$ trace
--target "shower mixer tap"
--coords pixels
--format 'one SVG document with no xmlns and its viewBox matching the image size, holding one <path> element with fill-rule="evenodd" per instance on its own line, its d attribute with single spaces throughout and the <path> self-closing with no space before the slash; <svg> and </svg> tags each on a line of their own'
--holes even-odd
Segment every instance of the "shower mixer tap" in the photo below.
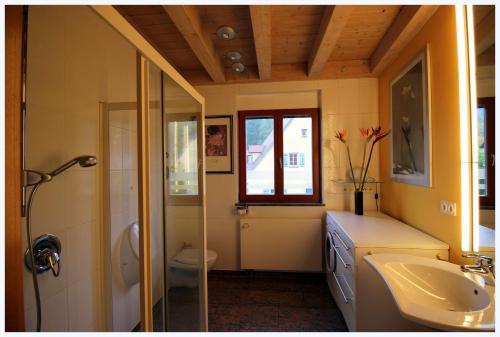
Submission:
<svg viewBox="0 0 500 337">
<path fill-rule="evenodd" d="M 59 240 L 56 236 L 49 234 L 45 234 L 32 241 L 31 214 L 31 210 L 34 197 L 39 187 L 45 183 L 50 182 L 55 177 L 78 163 L 82 168 L 94 166 L 98 163 L 96 157 L 88 155 L 83 155 L 74 158 L 53 170 L 48 173 L 34 170 L 23 170 L 23 175 L 22 194 L 23 198 L 22 203 L 22 215 L 26 216 L 27 238 L 28 247 L 25 253 L 24 261 L 26 266 L 31 272 L 32 276 L 36 302 L 37 322 L 37 331 L 41 331 L 41 305 L 37 274 L 47 271 L 50 269 L 55 277 L 58 277 L 60 272 L 60 259 L 61 245 Z M 27 194 L 26 191 L 28 187 L 32 187 L 27 200 L 27 204 L 25 199 Z"/>
</svg>

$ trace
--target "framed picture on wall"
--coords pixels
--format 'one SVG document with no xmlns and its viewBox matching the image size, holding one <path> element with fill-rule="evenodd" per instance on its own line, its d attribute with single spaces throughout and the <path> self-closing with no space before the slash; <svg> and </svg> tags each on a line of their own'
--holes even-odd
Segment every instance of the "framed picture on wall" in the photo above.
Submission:
<svg viewBox="0 0 500 337">
<path fill-rule="evenodd" d="M 428 47 L 426 46 L 390 83 L 390 111 L 392 132 L 390 148 L 391 152 L 391 179 L 399 182 L 429 187 L 431 186 L 431 148 L 430 113 L 429 60 Z"/>
<path fill-rule="evenodd" d="M 208 174 L 233 174 L 233 117 L 230 115 L 219 115 L 215 116 L 205 116 L 205 144 L 206 172 Z"/>
</svg>

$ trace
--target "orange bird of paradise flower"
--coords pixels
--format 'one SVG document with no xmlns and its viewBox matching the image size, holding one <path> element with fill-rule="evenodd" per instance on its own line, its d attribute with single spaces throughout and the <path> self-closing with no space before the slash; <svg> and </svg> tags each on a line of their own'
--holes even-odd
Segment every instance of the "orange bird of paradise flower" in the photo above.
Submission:
<svg viewBox="0 0 500 337">
<path fill-rule="evenodd" d="M 359 128 L 360 132 L 364 138 L 365 138 L 367 142 L 370 141 L 373 135 L 373 132 L 371 132 L 370 128 Z"/>
<path fill-rule="evenodd" d="M 344 143 L 346 142 L 347 138 L 347 133 L 345 129 L 341 129 L 343 130 L 338 131 L 335 136 L 338 139 Z"/>
<path fill-rule="evenodd" d="M 372 129 L 372 133 L 374 137 L 374 143 L 377 142 L 389 134 L 391 130 L 386 131 L 388 132 L 383 132 L 382 133 L 381 128 L 379 125 L 379 127 Z"/>
</svg>

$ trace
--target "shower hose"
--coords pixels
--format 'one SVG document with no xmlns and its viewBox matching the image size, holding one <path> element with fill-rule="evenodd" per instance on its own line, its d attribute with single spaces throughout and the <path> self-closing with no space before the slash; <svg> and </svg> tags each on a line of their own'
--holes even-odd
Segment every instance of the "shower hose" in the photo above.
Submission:
<svg viewBox="0 0 500 337">
<path fill-rule="evenodd" d="M 41 308 L 40 295 L 38 281 L 32 242 L 31 219 L 31 208 L 34 197 L 40 185 L 41 184 L 35 184 L 31 191 L 28 201 L 27 208 L 26 227 L 27 225 L 27 238 L 28 244 L 29 254 L 31 265 L 31 272 L 32 276 L 36 302 L 37 322 L 37 332 L 41 332 Z"/>
</svg>

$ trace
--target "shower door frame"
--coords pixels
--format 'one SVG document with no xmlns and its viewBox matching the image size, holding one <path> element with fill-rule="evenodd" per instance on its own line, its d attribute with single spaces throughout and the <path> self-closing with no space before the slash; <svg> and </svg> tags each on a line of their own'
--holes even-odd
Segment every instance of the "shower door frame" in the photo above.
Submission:
<svg viewBox="0 0 500 337">
<path fill-rule="evenodd" d="M 22 117 L 21 109 L 22 87 L 23 28 L 26 23 L 26 18 L 23 14 L 23 5 L 6 5 L 5 10 L 5 136 L 5 264 L 4 268 L 5 276 L 5 332 L 20 332 L 25 330 L 24 317 L 23 261 L 22 254 L 21 209 L 21 185 L 22 127 L 21 123 Z"/>
</svg>

